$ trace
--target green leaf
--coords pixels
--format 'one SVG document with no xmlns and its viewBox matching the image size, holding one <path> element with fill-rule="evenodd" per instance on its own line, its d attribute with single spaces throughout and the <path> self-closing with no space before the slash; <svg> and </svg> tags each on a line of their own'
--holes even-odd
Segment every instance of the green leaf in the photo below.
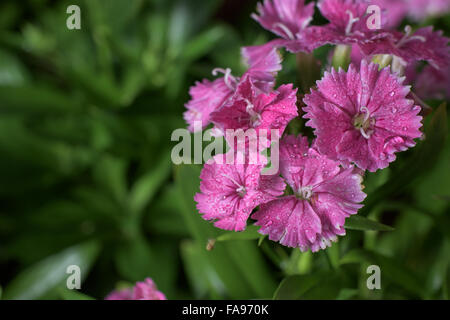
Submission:
<svg viewBox="0 0 450 320">
<path fill-rule="evenodd" d="M 241 240 L 253 240 L 260 239 L 261 235 L 258 231 L 260 227 L 261 226 L 252 225 L 247 227 L 245 231 L 239 232 L 228 232 L 221 235 L 217 237 L 217 241 Z"/>
<path fill-rule="evenodd" d="M 337 300 L 348 300 L 353 298 L 358 295 L 358 291 L 357 289 L 343 288 L 339 293 L 336 299 Z"/>
<path fill-rule="evenodd" d="M 386 225 L 385 225 L 373 220 L 360 216 L 352 216 L 348 218 L 347 217 L 345 224 L 345 228 L 348 229 L 352 230 L 371 231 L 392 231 L 395 229 L 391 227 Z"/>
<path fill-rule="evenodd" d="M 0 50 L 0 85 L 6 85 L 15 86 L 22 85 L 28 82 L 29 76 L 28 72 L 20 61 L 14 56 L 3 50 Z"/>
<path fill-rule="evenodd" d="M 23 271 L 15 278 L 11 281 L 5 289 L 3 299 L 12 300 L 20 300 L 39 299 L 52 290 L 59 286 L 64 285 L 68 275 L 66 272 L 67 267 L 71 265 L 76 265 L 80 267 L 81 271 L 81 277 L 85 279 L 100 250 L 99 244 L 95 241 L 91 241 L 70 247 L 61 252 L 48 257 Z"/>
<path fill-rule="evenodd" d="M 65 288 L 63 288 L 59 290 L 59 293 L 62 299 L 67 300 L 95 300 L 94 298 L 84 294 L 76 290 L 72 290 Z"/>
<path fill-rule="evenodd" d="M 295 275 L 285 278 L 280 284 L 273 297 L 274 300 L 289 300 L 312 299 L 333 299 L 337 296 L 339 288 L 339 276 L 335 271 L 331 272 L 321 272 L 323 271 L 311 274 L 303 275 Z"/>
<path fill-rule="evenodd" d="M 223 37 L 227 30 L 222 26 L 215 26 L 203 32 L 190 41 L 186 46 L 183 52 L 183 58 L 190 61 L 196 60 L 207 53 L 212 49 L 213 49 L 217 42 Z"/>
<path fill-rule="evenodd" d="M 129 204 L 131 212 L 135 214 L 140 214 L 148 203 L 151 201 L 154 195 L 157 191 L 161 185 L 167 178 L 170 173 L 171 165 L 169 153 L 164 152 L 156 167 L 150 169 L 147 173 L 143 175 L 136 181 L 131 190 L 129 196 Z"/>
<path fill-rule="evenodd" d="M 352 263 L 367 263 L 380 266 L 382 286 L 383 288 L 383 278 L 389 279 L 393 283 L 403 288 L 418 297 L 426 298 L 428 294 L 417 274 L 408 269 L 398 261 L 394 260 L 394 259 L 372 251 L 360 249 L 356 249 L 351 251 L 341 258 L 341 265 Z"/>
</svg>

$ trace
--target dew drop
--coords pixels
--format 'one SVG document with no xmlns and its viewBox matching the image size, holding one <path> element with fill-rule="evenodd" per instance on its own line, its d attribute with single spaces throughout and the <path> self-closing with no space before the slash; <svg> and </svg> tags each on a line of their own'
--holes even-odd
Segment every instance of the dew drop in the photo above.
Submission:
<svg viewBox="0 0 450 320">
<path fill-rule="evenodd" d="M 390 94 L 391 97 L 393 97 L 395 93 L 394 91 L 391 91 Z"/>
</svg>

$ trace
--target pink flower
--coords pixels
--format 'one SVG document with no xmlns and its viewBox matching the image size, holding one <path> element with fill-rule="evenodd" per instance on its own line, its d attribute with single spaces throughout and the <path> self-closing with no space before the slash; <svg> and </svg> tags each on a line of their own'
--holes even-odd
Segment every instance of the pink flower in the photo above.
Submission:
<svg viewBox="0 0 450 320">
<path fill-rule="evenodd" d="M 441 16 L 446 14 L 450 12 L 450 0 L 406 0 L 408 7 L 410 17 L 417 21 L 422 21 L 431 16 L 432 17 Z"/>
<path fill-rule="evenodd" d="M 113 291 L 106 296 L 105 299 L 106 300 L 133 300 L 133 292 L 132 288 L 124 288 L 126 289 L 117 290 Z"/>
<path fill-rule="evenodd" d="M 152 279 L 150 278 L 146 278 L 144 282 L 137 282 L 134 288 L 133 293 L 133 300 L 167 300 L 165 296 L 162 292 L 158 291 L 156 286 Z"/>
<path fill-rule="evenodd" d="M 368 18 L 371 16 L 366 13 L 369 3 L 361 0 L 321 0 L 318 4 L 319 9 L 322 14 L 329 22 L 327 25 L 310 27 L 305 34 L 305 41 L 311 44 L 311 49 L 314 49 L 325 44 L 338 44 L 369 43 L 378 39 L 382 39 L 390 37 L 390 33 L 383 30 L 371 29 L 368 28 Z"/>
<path fill-rule="evenodd" d="M 405 73 L 407 82 L 413 84 L 414 92 L 422 99 L 436 99 L 441 100 L 450 99 L 450 65 L 442 69 L 437 69 L 429 65 L 425 65 L 420 72 L 416 72 L 417 64 L 410 64 Z"/>
<path fill-rule="evenodd" d="M 233 94 L 232 86 L 236 80 L 229 75 L 226 75 L 225 77 L 217 79 L 211 82 L 211 81 L 205 79 L 201 82 L 197 82 L 194 86 L 190 88 L 190 94 L 192 98 L 186 105 L 187 110 L 184 114 L 184 118 L 189 125 L 188 129 L 192 132 L 194 132 L 194 123 L 200 121 L 202 125 L 202 129 L 206 127 L 210 122 L 210 114 L 225 103 Z"/>
<path fill-rule="evenodd" d="M 282 68 L 281 64 L 282 60 L 280 55 L 274 46 L 269 43 L 262 45 L 242 47 L 241 54 L 249 68 L 242 78 L 245 79 L 245 76 L 249 76 L 257 88 L 263 92 L 269 92 L 273 87 L 275 83 L 275 78 L 277 74 Z"/>
<path fill-rule="evenodd" d="M 155 284 L 151 278 L 147 278 L 142 282 L 137 282 L 134 288 L 128 288 L 111 292 L 104 300 L 167 300 L 164 294 L 158 290 Z"/>
<path fill-rule="evenodd" d="M 247 158 L 244 164 L 236 160 L 230 164 L 226 162 L 227 154 L 222 154 L 214 157 L 210 162 L 205 164 L 200 175 L 201 182 L 200 187 L 201 192 L 196 194 L 194 199 L 197 203 L 197 208 L 205 220 L 215 220 L 214 225 L 219 228 L 227 230 L 241 231 L 245 229 L 247 220 L 252 211 L 256 206 L 269 201 L 282 194 L 285 187 L 283 180 L 279 176 L 271 175 L 261 175 L 261 172 L 267 163 L 265 159 L 261 159 L 255 164 L 250 164 Z M 237 160 L 238 155 L 235 155 Z"/>
<path fill-rule="evenodd" d="M 201 82 L 197 82 L 190 90 L 191 100 L 185 105 L 187 110 L 184 114 L 184 118 L 189 125 L 188 129 L 192 132 L 194 131 L 194 123 L 200 120 L 202 129 L 209 125 L 211 121 L 210 117 L 211 113 L 223 106 L 234 94 L 240 82 L 240 79 L 232 75 L 230 69 L 225 69 L 215 68 L 212 73 L 216 75 L 222 72 L 224 76 L 213 81 L 210 81 L 205 79 Z M 276 73 L 281 69 L 281 58 L 274 46 L 269 43 L 264 45 L 244 47 L 242 50 L 242 55 L 248 64 L 249 68 L 244 75 L 252 78 L 256 87 L 263 92 L 269 91 L 274 86 Z"/>
<path fill-rule="evenodd" d="M 309 3 L 305 7 L 304 0 L 264 0 L 263 4 L 258 2 L 257 9 L 259 15 L 253 13 L 251 17 L 261 24 L 262 27 L 280 36 L 283 40 L 274 41 L 277 45 L 286 47 L 286 49 L 292 52 L 309 51 L 303 40 L 303 32 L 306 28 L 311 20 L 314 13 L 314 3 Z"/>
<path fill-rule="evenodd" d="M 287 125 L 292 119 L 298 115 L 296 103 L 296 95 L 297 89 L 293 89 L 291 84 L 281 86 L 276 90 L 268 94 L 260 93 L 254 85 L 251 78 L 248 75 L 239 85 L 236 93 L 231 101 L 218 110 L 211 114 L 211 120 L 216 126 L 224 132 L 228 129 L 243 129 L 244 131 L 251 128 L 255 129 L 258 135 L 263 129 L 267 135 L 266 137 L 270 140 L 271 136 L 270 131 L 273 129 L 278 130 L 279 136 L 283 133 Z"/>
<path fill-rule="evenodd" d="M 409 0 L 371 0 L 369 4 L 378 5 L 381 10 L 381 23 L 382 27 L 386 29 L 390 29 L 398 27 L 406 16 L 410 6 L 407 2 Z"/>
<path fill-rule="evenodd" d="M 401 58 L 405 64 L 421 60 L 427 61 L 437 68 L 446 68 L 450 63 L 450 47 L 448 46 L 449 38 L 442 35 L 442 31 L 433 32 L 433 27 L 429 27 L 421 28 L 413 32 L 410 26 L 405 26 L 405 33 L 397 32 L 392 32 L 391 37 L 377 40 L 373 42 L 361 44 L 361 49 L 366 55 L 383 54 L 390 54 Z"/>
<path fill-rule="evenodd" d="M 351 65 L 347 73 L 340 69 L 338 73 L 333 69 L 331 73 L 326 72 L 322 80 L 317 82 L 317 90 L 313 90 L 305 96 L 304 101 L 306 105 L 304 118 L 310 119 L 306 124 L 315 129 L 316 143 L 319 152 L 335 160 L 351 161 L 364 170 L 374 171 L 387 167 L 389 163 L 395 160 L 395 152 L 402 151 L 415 145 L 414 139 L 422 135 L 420 131 L 421 125 L 420 106 L 413 106 L 413 101 L 406 98 L 411 88 L 402 85 L 403 78 L 399 78 L 389 72 L 389 67 L 379 71 L 377 65 L 372 63 L 368 65 L 363 59 L 359 72 Z"/>
<path fill-rule="evenodd" d="M 344 227 L 345 219 L 352 214 L 356 214 L 358 209 L 362 207 L 360 203 L 365 198 L 365 194 L 361 191 L 361 176 L 353 173 L 353 168 L 343 169 L 339 166 L 339 162 L 334 161 L 320 154 L 315 150 L 308 147 L 308 140 L 304 137 L 287 136 L 280 144 L 280 164 L 281 172 L 295 194 L 282 197 L 261 205 L 260 209 L 252 215 L 252 219 L 258 220 L 255 224 L 261 226 L 260 233 L 269 235 L 269 239 L 290 247 L 298 247 L 303 251 L 310 249 L 314 252 L 331 245 L 331 241 L 335 241 L 338 235 L 345 235 Z"/>
</svg>

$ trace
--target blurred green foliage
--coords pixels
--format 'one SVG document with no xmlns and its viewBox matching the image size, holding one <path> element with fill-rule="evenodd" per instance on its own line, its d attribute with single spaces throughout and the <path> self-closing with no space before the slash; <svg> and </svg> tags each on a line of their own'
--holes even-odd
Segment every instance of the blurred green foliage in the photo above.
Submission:
<svg viewBox="0 0 450 320">
<path fill-rule="evenodd" d="M 174 166 L 170 159 L 171 131 L 185 127 L 182 115 L 189 88 L 196 80 L 209 76 L 213 67 L 230 67 L 238 75 L 244 68 L 239 56 L 240 46 L 261 43 L 272 37 L 249 18 L 257 1 L 211 0 L 105 0 L 65 1 L 33 0 L 20 2 L 9 0 L 0 3 L 0 297 L 6 299 L 77 299 L 102 298 L 114 288 L 152 277 L 169 299 L 193 298 L 360 299 L 448 298 L 450 281 L 450 141 L 446 137 L 448 133 L 447 106 L 431 101 L 435 109 L 425 122 L 426 139 L 415 148 L 402 154 L 389 169 L 367 175 L 365 183 L 368 198 L 359 218 L 349 221 L 347 235 L 325 251 L 311 254 L 283 247 L 257 235 L 254 226 L 244 233 L 226 233 L 201 220 L 192 197 L 198 191 L 200 166 Z M 83 284 L 80 292 L 65 290 L 66 266 L 77 263 L 82 269 Z M 302 84 L 301 75 L 297 75 L 295 56 L 286 54 L 280 80 Z M 382 289 L 371 291 L 366 288 L 366 267 L 378 263 L 382 272 Z M 81 30 L 68 30 L 66 7 L 77 3 L 81 9 Z M 432 22 L 449 30 L 449 17 Z M 316 57 L 326 60 L 327 52 L 326 48 L 316 51 Z"/>
</svg>

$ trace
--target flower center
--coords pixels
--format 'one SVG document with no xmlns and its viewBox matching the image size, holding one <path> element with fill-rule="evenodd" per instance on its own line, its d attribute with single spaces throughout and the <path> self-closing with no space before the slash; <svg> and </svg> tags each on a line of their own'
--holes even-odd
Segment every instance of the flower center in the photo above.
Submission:
<svg viewBox="0 0 450 320">
<path fill-rule="evenodd" d="M 298 199 L 305 200 L 309 200 L 311 197 L 313 193 L 312 190 L 312 186 L 302 186 L 304 187 L 300 187 L 298 191 L 295 194 L 295 195 Z"/>
<path fill-rule="evenodd" d="M 250 117 L 250 123 L 251 127 L 256 127 L 260 125 L 261 123 L 261 115 L 257 112 L 254 109 L 254 105 L 247 99 L 245 99 L 245 100 L 247 104 L 246 110 Z"/>
<path fill-rule="evenodd" d="M 353 125 L 357 131 L 358 129 L 364 138 L 369 139 L 373 132 L 373 127 L 375 123 L 375 119 L 372 117 L 370 117 L 370 113 L 367 107 L 362 107 L 359 112 L 353 119 Z"/>
<path fill-rule="evenodd" d="M 226 174 L 223 174 L 221 175 L 227 178 L 231 181 L 237 186 L 236 191 L 238 195 L 242 198 L 246 195 L 246 190 L 244 186 L 239 183 L 233 178 Z"/>
</svg>

